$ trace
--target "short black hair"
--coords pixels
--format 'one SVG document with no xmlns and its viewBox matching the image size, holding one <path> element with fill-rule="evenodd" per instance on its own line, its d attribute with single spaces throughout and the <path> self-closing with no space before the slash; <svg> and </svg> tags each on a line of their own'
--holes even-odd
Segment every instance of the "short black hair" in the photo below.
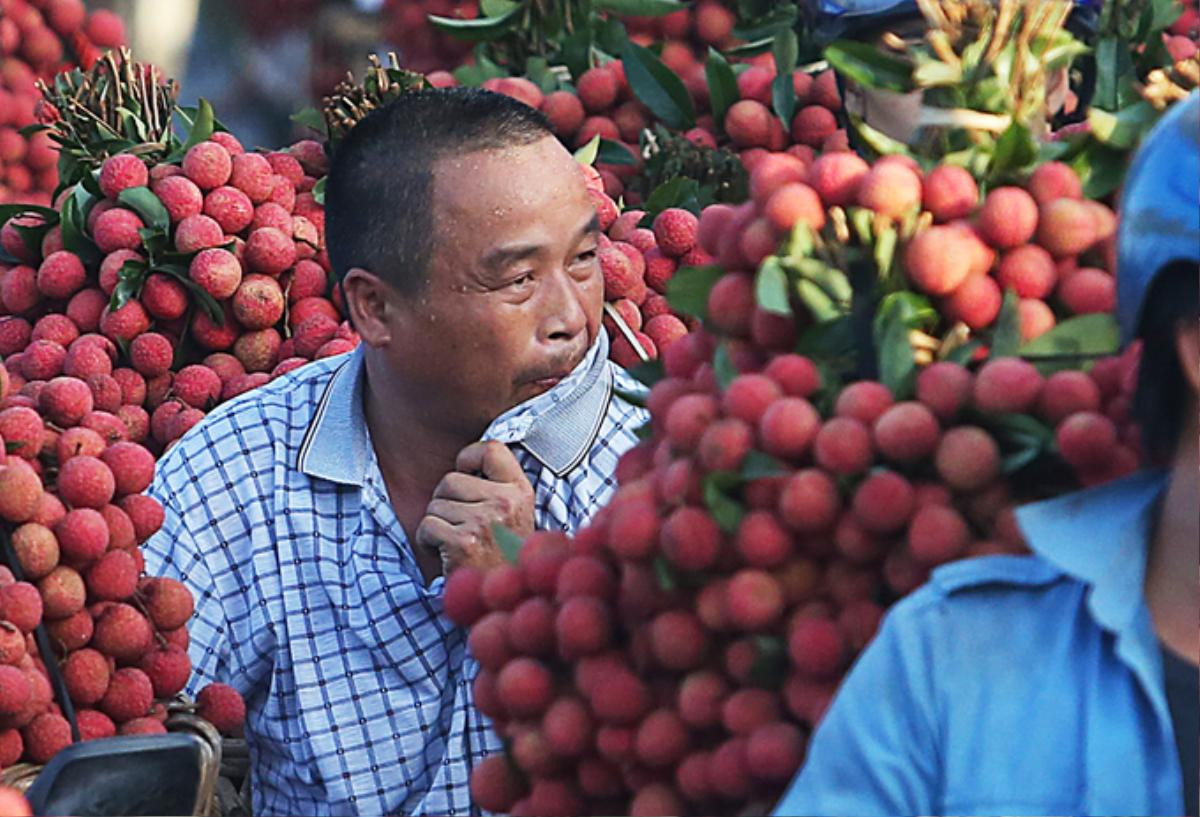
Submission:
<svg viewBox="0 0 1200 817">
<path fill-rule="evenodd" d="M 1184 412 L 1189 409 L 1188 386 L 1180 369 L 1181 364 L 1176 349 L 1176 334 L 1182 322 L 1200 320 L 1200 272 L 1194 262 L 1179 262 L 1164 269 L 1155 280 L 1146 298 L 1139 331 L 1143 346 L 1141 351 L 1137 384 L 1132 409 L 1141 429 L 1143 444 L 1148 454 L 1156 460 L 1168 459 L 1174 452 L 1184 427 Z"/>
<path fill-rule="evenodd" d="M 432 167 L 441 158 L 477 151 L 527 145 L 554 134 L 548 121 L 536 110 L 508 96 L 473 88 L 456 87 L 413 91 L 372 112 L 351 130 L 334 151 L 325 189 L 326 241 L 333 270 L 339 281 L 354 267 L 370 270 L 408 295 L 419 291 L 424 284 L 433 240 Z"/>
</svg>

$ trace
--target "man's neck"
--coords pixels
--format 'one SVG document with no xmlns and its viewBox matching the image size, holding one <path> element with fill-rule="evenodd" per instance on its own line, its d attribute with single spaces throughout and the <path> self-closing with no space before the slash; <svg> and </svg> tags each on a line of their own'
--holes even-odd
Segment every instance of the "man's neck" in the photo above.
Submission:
<svg viewBox="0 0 1200 817">
<path fill-rule="evenodd" d="M 1145 587 L 1147 602 L 1154 620 L 1156 632 L 1167 647 L 1195 664 L 1200 662 L 1200 529 L 1198 468 L 1196 412 L 1193 407 L 1189 415 L 1192 421 L 1184 434 L 1171 466 L 1169 487 L 1160 508 L 1148 562 Z"/>
</svg>

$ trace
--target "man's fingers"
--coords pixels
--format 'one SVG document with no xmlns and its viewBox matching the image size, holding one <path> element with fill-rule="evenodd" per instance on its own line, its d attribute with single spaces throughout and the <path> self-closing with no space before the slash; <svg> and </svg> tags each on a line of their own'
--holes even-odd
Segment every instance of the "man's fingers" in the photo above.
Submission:
<svg viewBox="0 0 1200 817">
<path fill-rule="evenodd" d="M 497 487 L 495 483 L 484 478 L 465 473 L 455 471 L 446 474 L 436 487 L 433 494 L 434 499 L 447 499 L 465 502 L 479 502 L 484 501 L 493 495 Z"/>
<path fill-rule="evenodd" d="M 506 446 L 496 441 L 484 441 L 471 444 L 460 452 L 456 461 L 456 470 L 466 473 L 481 473 L 487 478 L 494 481 L 505 482 L 527 481 L 524 472 L 512 451 Z"/>
</svg>

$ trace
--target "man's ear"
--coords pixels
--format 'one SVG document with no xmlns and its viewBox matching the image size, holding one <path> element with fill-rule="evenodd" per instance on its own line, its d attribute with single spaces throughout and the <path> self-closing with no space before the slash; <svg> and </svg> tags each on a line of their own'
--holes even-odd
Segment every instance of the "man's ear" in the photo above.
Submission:
<svg viewBox="0 0 1200 817">
<path fill-rule="evenodd" d="M 391 287 L 376 275 L 366 270 L 357 267 L 349 270 L 343 278 L 342 283 L 347 312 L 353 325 L 365 343 L 374 348 L 385 345 L 392 340 L 391 331 L 390 311 L 395 307 L 392 301 L 394 294 Z"/>
<path fill-rule="evenodd" d="M 1191 389 L 1194 398 L 1200 393 L 1200 321 L 1193 320 L 1180 323 L 1176 330 L 1175 339 L 1175 346 L 1182 370 L 1182 374 Z"/>
</svg>

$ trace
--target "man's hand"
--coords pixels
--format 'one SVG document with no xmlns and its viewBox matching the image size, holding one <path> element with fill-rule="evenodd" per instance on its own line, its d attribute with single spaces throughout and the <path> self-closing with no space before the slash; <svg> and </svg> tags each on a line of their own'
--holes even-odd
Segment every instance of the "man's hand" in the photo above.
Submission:
<svg viewBox="0 0 1200 817">
<path fill-rule="evenodd" d="M 416 545 L 435 549 L 441 553 L 443 574 L 447 575 L 456 567 L 469 564 L 483 569 L 502 562 L 504 558 L 493 536 L 492 525 L 499 522 L 523 538 L 533 532 L 534 492 L 521 467 L 508 447 L 497 441 L 473 443 L 461 451 L 456 460 L 456 470 L 447 474 L 438 485 L 417 531 Z"/>
</svg>

